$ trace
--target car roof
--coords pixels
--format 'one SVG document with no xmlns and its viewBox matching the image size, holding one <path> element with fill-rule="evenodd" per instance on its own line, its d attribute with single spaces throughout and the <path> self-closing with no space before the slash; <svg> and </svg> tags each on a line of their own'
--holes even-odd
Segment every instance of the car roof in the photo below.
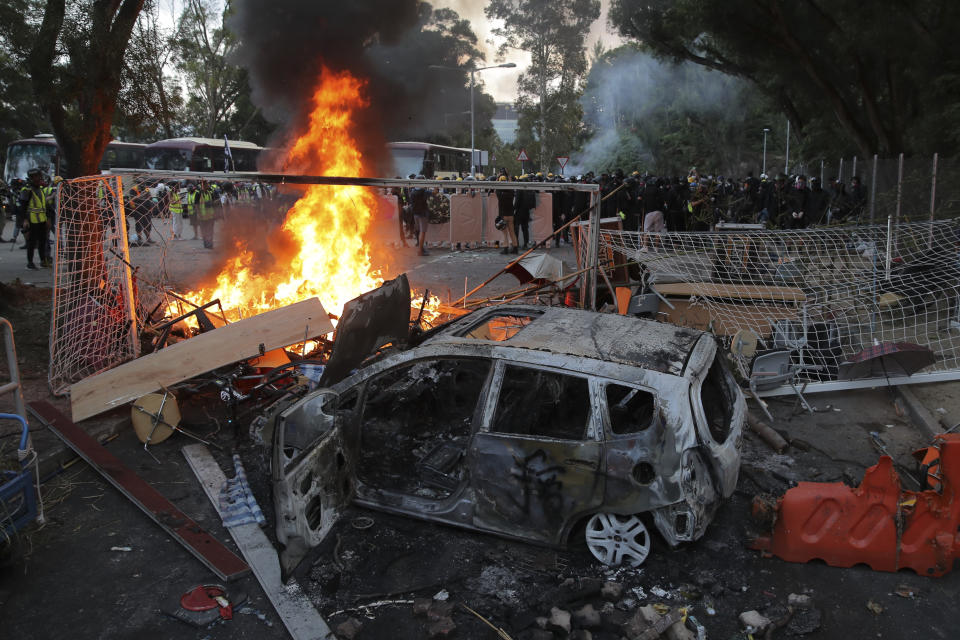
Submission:
<svg viewBox="0 0 960 640">
<path fill-rule="evenodd" d="M 629 316 L 558 307 L 548 307 L 532 305 L 501 305 L 476 311 L 448 325 L 427 340 L 424 344 L 438 345 L 444 343 L 469 343 L 537 350 L 635 366 L 662 373 L 681 375 L 691 351 L 704 332 Z M 539 315 L 535 319 L 507 340 L 480 339 L 459 335 L 492 317 L 504 315 Z"/>
</svg>

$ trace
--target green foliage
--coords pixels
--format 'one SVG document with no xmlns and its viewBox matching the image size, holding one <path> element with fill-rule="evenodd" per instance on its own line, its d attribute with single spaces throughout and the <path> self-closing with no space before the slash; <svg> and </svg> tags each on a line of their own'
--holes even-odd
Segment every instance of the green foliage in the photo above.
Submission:
<svg viewBox="0 0 960 640">
<path fill-rule="evenodd" d="M 244 70 L 229 61 L 240 42 L 234 34 L 223 26 L 223 18 L 229 15 L 231 8 L 228 0 L 221 16 L 217 16 L 218 5 L 212 0 L 188 0 L 178 20 L 178 25 L 173 45 L 176 68 L 185 80 L 186 90 L 185 117 L 187 130 L 195 135 L 207 137 L 219 137 L 224 134 L 236 139 L 236 132 L 226 131 L 226 124 L 235 108 L 237 100 L 245 90 L 250 93 Z"/>
<path fill-rule="evenodd" d="M 960 4 L 953 0 L 886 0 L 865 4 L 857 0 L 785 2 L 778 0 L 613 0 L 609 17 L 622 33 L 662 58 L 690 62 L 748 80 L 787 115 L 808 147 L 827 153 L 893 154 L 902 153 L 955 152 L 960 141 L 956 107 L 960 53 L 955 44 L 960 20 Z"/>
<path fill-rule="evenodd" d="M 582 90 L 581 84 L 587 68 L 585 38 L 591 24 L 599 17 L 600 0 L 571 0 L 567 2 L 544 0 L 490 0 L 485 10 L 487 18 L 503 20 L 503 27 L 492 31 L 505 40 L 498 53 L 503 57 L 511 48 L 528 52 L 531 57 L 531 64 L 518 80 L 519 95 L 516 105 L 520 113 L 518 141 L 536 161 L 531 164 L 544 171 L 554 167 L 554 156 L 568 153 L 577 147 L 584 133 L 578 100 Z"/>
<path fill-rule="evenodd" d="M 123 83 L 118 99 L 118 111 L 113 128 L 113 137 L 129 141 L 151 142 L 159 139 L 176 137 L 183 131 L 182 113 L 184 102 L 182 91 L 168 71 L 173 55 L 173 32 L 161 25 L 156 4 L 150 3 L 142 11 L 133 32 L 125 57 L 123 68 Z"/>
<path fill-rule="evenodd" d="M 65 0 L 9 0 L 0 7 L 0 32 L 13 57 L 13 62 L 28 72 L 37 108 L 49 122 L 68 165 L 81 175 L 96 173 L 103 151 L 110 140 L 112 122 L 121 85 L 124 52 L 145 0 L 116 0 L 112 2 L 80 0 L 67 4 Z"/>
</svg>

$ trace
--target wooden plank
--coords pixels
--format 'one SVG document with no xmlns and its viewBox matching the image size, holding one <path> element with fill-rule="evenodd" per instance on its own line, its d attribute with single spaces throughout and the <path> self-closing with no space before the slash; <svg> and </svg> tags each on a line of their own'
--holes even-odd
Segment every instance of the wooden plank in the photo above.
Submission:
<svg viewBox="0 0 960 640">
<path fill-rule="evenodd" d="M 301 590 L 288 591 L 281 581 L 281 571 L 277 553 L 264 532 L 254 523 L 227 528 L 231 534 L 291 636 L 296 640 L 316 640 L 335 639 L 325 621 Z M 219 515 L 223 516 L 219 500 L 220 490 L 227 478 L 203 444 L 194 444 L 183 447 L 182 451 L 208 497 Z"/>
<path fill-rule="evenodd" d="M 718 283 L 682 283 L 660 283 L 652 285 L 657 292 L 666 297 L 682 297 L 699 296 L 703 297 L 792 302 L 806 302 L 806 295 L 801 289 L 790 287 L 752 285 Z"/>
<path fill-rule="evenodd" d="M 71 405 L 73 420 L 78 422 L 89 417 L 133 401 L 143 395 L 232 363 L 259 355 L 261 344 L 265 351 L 302 342 L 307 333 L 311 338 L 329 333 L 334 327 L 318 298 L 311 298 L 292 305 L 251 317 L 177 343 L 158 351 L 78 382 L 70 387 Z"/>
<path fill-rule="evenodd" d="M 50 404 L 41 401 L 30 404 L 31 413 L 39 419 L 109 482 L 210 569 L 222 580 L 232 580 L 247 574 L 251 570 L 243 561 L 202 528 L 84 431 L 77 426 Z"/>
<path fill-rule="evenodd" d="M 659 318 L 676 325 L 707 331 L 711 330 L 716 335 L 733 336 L 740 328 L 749 328 L 761 337 L 769 337 L 772 331 L 771 322 L 782 319 L 798 320 L 798 310 L 794 307 L 781 304 L 711 302 L 707 303 L 699 302 L 695 304 L 683 299 L 673 299 L 671 308 L 661 302 L 659 309 Z"/>
</svg>

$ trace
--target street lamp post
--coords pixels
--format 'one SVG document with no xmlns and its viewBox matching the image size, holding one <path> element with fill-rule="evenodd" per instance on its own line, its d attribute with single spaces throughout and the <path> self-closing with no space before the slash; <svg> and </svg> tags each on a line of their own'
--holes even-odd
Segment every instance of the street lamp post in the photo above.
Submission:
<svg viewBox="0 0 960 640">
<path fill-rule="evenodd" d="M 763 150 L 762 173 L 766 175 L 766 160 L 767 138 L 767 133 L 769 132 L 769 128 L 763 128 Z"/>
<path fill-rule="evenodd" d="M 486 67 L 469 69 L 470 75 L 470 117 L 471 139 L 471 154 L 470 165 L 471 175 L 475 175 L 475 124 L 474 95 L 475 73 L 489 69 L 502 68 L 515 68 L 517 64 L 510 62 Z M 450 67 L 439 65 L 429 65 L 429 69 L 460 70 L 458 67 Z"/>
</svg>

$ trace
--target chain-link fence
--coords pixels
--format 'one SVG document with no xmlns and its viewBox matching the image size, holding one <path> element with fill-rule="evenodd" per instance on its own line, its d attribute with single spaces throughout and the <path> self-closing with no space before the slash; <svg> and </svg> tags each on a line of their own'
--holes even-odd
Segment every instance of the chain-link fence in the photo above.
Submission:
<svg viewBox="0 0 960 640">
<path fill-rule="evenodd" d="M 859 219 L 860 223 L 883 223 L 889 217 L 909 222 L 931 219 L 946 219 L 960 216 L 960 159 L 944 158 L 935 154 L 930 156 L 901 156 L 889 158 L 869 157 L 826 158 L 818 161 L 797 163 L 790 168 L 795 173 L 819 178 L 824 189 L 830 190 L 832 180 L 836 178 L 842 197 L 852 200 L 855 178 L 865 190 L 866 202 Z"/>
</svg>

